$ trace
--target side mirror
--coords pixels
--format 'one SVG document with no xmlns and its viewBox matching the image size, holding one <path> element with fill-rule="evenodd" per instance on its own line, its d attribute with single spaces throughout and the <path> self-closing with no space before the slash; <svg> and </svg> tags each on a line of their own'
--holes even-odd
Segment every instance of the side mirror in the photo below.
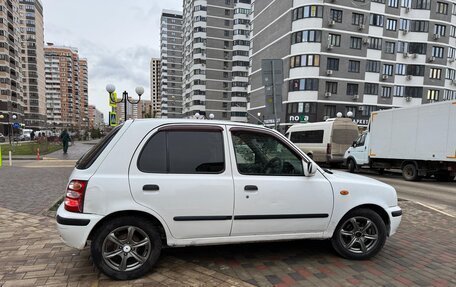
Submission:
<svg viewBox="0 0 456 287">
<path fill-rule="evenodd" d="M 357 143 L 357 141 L 353 141 L 352 146 L 352 147 L 356 147 Z"/>
<path fill-rule="evenodd" d="M 305 162 L 303 163 L 304 169 L 304 174 L 307 178 L 308 177 L 314 176 L 317 170 L 317 166 L 314 162 L 310 161 L 309 162 Z"/>
</svg>

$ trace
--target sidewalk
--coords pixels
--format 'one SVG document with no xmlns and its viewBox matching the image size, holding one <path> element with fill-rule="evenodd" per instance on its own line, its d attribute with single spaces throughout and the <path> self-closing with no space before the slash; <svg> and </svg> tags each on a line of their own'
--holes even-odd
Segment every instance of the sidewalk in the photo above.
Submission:
<svg viewBox="0 0 456 287">
<path fill-rule="evenodd" d="M 215 271 L 169 256 L 164 255 L 159 261 L 157 267 L 148 275 L 140 279 L 129 281 L 114 281 L 99 273 L 93 265 L 87 248 L 81 251 L 67 247 L 60 240 L 56 232 L 54 219 L 45 217 L 31 215 L 0 208 L 0 247 L 0 282 L 0 286 L 6 287 L 15 286 L 144 286 L 241 286 L 247 287 L 252 285 Z"/>
</svg>

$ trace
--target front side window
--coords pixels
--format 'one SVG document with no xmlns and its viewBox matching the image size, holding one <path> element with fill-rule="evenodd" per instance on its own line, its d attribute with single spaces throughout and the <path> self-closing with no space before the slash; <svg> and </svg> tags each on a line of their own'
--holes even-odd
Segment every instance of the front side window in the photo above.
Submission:
<svg viewBox="0 0 456 287">
<path fill-rule="evenodd" d="M 303 175 L 302 159 L 293 152 L 283 143 L 275 137 L 271 135 L 257 132 L 247 131 L 232 131 L 232 137 L 236 160 L 237 168 L 240 173 L 246 175 L 288 176 Z"/>
<path fill-rule="evenodd" d="M 142 172 L 151 173 L 197 174 L 205 174 L 220 173 L 224 171 L 225 167 L 223 138 L 221 131 L 177 130 L 160 131 L 151 137 L 144 147 L 138 159 L 138 167 Z"/>
</svg>

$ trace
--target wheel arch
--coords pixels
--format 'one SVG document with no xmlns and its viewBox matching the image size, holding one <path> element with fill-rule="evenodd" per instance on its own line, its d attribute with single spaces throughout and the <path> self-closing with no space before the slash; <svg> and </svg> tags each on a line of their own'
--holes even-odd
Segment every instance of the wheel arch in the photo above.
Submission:
<svg viewBox="0 0 456 287">
<path fill-rule="evenodd" d="M 161 222 L 154 216 L 149 213 L 143 211 L 133 210 L 124 210 L 120 211 L 114 212 L 106 216 L 95 225 L 90 232 L 87 240 L 92 240 L 94 235 L 97 230 L 107 222 L 115 218 L 126 216 L 131 216 L 148 220 L 153 223 L 153 225 L 158 227 L 163 244 L 167 244 L 167 238 L 168 240 L 167 234 L 165 228 Z"/>
</svg>

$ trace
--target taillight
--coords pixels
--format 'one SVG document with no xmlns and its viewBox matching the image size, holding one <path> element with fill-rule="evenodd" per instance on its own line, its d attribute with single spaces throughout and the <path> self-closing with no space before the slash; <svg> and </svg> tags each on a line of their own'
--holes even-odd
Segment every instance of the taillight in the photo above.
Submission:
<svg viewBox="0 0 456 287">
<path fill-rule="evenodd" d="M 83 212 L 83 207 L 84 197 L 87 185 L 87 181 L 77 180 L 72 180 L 69 184 L 67 188 L 67 191 L 64 203 L 65 210 L 72 212 L 76 212 L 81 213 Z"/>
<path fill-rule="evenodd" d="M 329 155 L 330 155 L 332 150 L 331 143 L 329 143 L 328 142 L 327 147 L 326 153 Z"/>
</svg>

